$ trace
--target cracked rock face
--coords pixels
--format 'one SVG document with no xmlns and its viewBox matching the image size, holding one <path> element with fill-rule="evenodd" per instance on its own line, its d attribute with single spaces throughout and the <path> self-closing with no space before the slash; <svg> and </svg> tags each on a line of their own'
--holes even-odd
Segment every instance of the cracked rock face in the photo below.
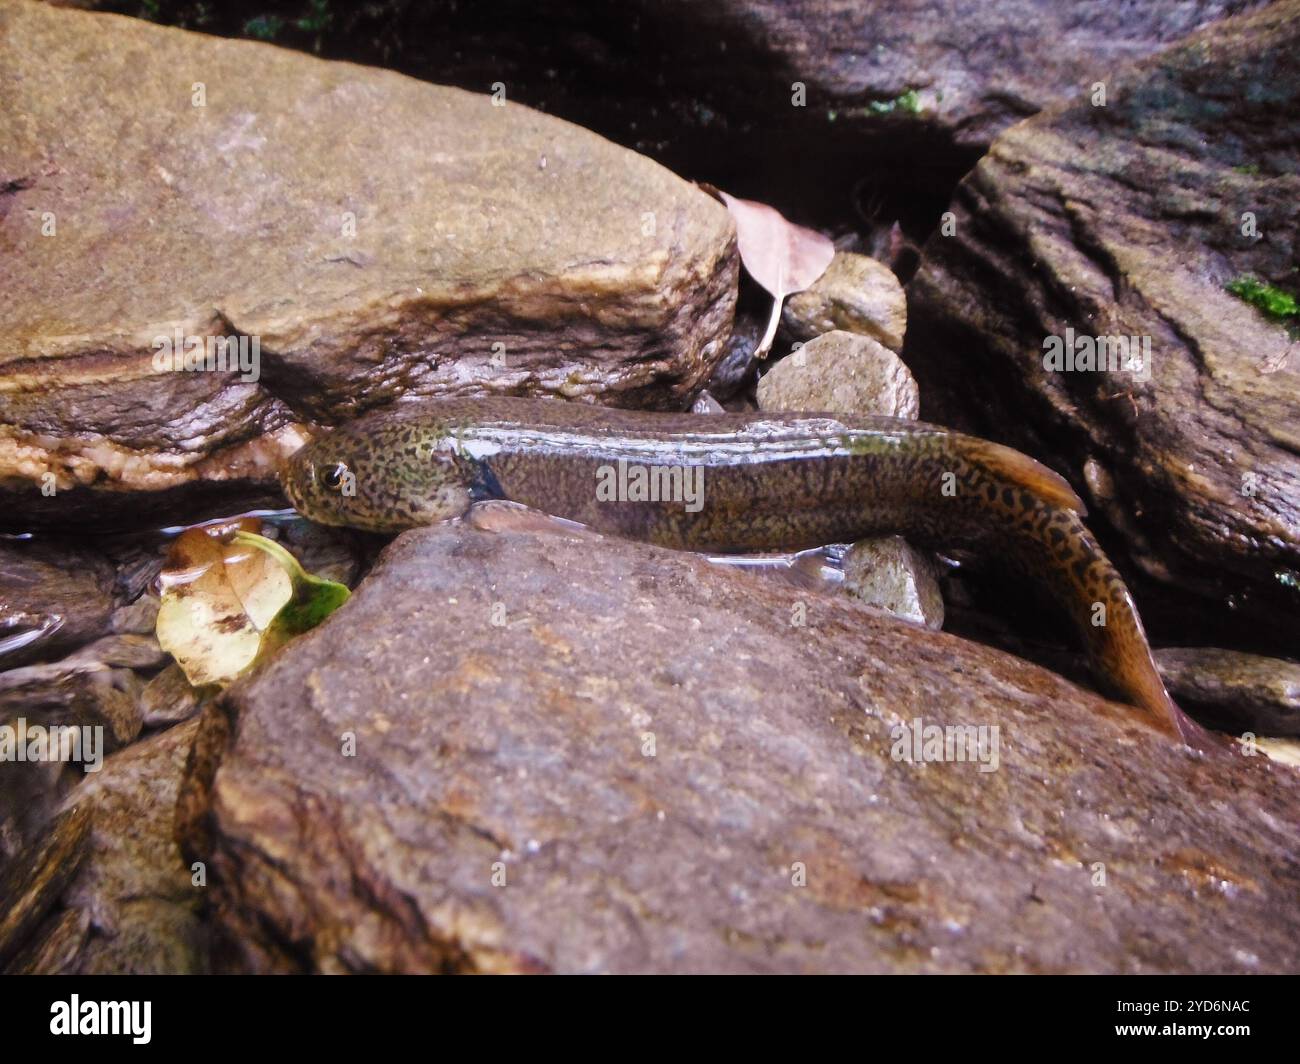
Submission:
<svg viewBox="0 0 1300 1064">
<path fill-rule="evenodd" d="M 1208 762 L 1146 729 L 1130 712 L 1006 654 L 887 617 L 849 600 L 722 570 L 697 557 L 581 533 L 491 532 L 457 524 L 403 534 L 345 607 L 205 713 L 178 814 L 187 860 L 206 861 L 217 951 L 228 968 L 268 971 L 1018 971 L 1287 971 L 1299 965 L 1297 774 L 1258 757 Z M 998 727 L 997 770 L 968 762 L 911 763 L 893 757 L 907 723 Z"/>
<path fill-rule="evenodd" d="M 924 417 L 943 419 L 959 410 L 984 412 L 966 427 L 1031 451 L 1069 475 L 1115 532 L 1114 548 L 1156 580 L 1268 617 L 1272 628 L 1294 632 L 1300 608 L 1300 348 L 1289 331 L 1225 289 L 1247 274 L 1295 293 L 1300 199 L 1300 5 L 1292 0 L 1205 30 L 1156 57 L 1109 77 L 1103 107 L 1086 100 L 1055 108 L 1007 131 L 957 190 L 954 232 L 930 237 L 921 269 L 909 286 L 911 321 L 905 355 L 920 384 Z M 1072 337 L 1126 337 L 1150 348 L 1146 374 L 1048 366 L 1046 339 Z"/>
<path fill-rule="evenodd" d="M 8 2 L 0 6 L 0 91 L 7 103 L 0 134 L 0 293 L 0 484 L 8 500 L 4 522 L 32 525 L 133 517 L 179 490 L 266 484 L 280 455 L 296 446 L 295 421 L 339 419 L 403 396 L 476 393 L 551 394 L 623 405 L 677 406 L 710 375 L 731 325 L 737 270 L 732 226 L 724 208 L 659 166 L 576 127 L 511 103 L 344 63 L 328 63 L 256 43 L 215 39 L 114 17 Z M 214 336 L 245 340 L 244 362 L 227 371 L 168 370 L 162 342 Z M 89 86 L 86 95 L 60 91 L 67 83 Z"/>
</svg>

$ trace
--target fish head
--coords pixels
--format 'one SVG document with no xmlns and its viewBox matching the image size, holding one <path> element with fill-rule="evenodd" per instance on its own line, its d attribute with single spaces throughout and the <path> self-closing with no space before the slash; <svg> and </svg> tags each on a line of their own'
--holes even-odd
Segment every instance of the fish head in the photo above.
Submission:
<svg viewBox="0 0 1300 1064">
<path fill-rule="evenodd" d="M 300 514 L 317 523 L 387 533 L 441 522 L 464 515 L 473 500 L 472 491 L 479 465 L 458 446 L 455 432 L 421 421 L 399 418 L 362 419 L 335 429 L 306 444 L 288 459 L 279 475 L 285 494 Z"/>
</svg>

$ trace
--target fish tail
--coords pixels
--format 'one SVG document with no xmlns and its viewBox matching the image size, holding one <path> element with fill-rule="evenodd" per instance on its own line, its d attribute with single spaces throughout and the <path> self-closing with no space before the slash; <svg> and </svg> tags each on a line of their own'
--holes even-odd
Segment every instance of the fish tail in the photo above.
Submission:
<svg viewBox="0 0 1300 1064">
<path fill-rule="evenodd" d="M 1169 695 L 1160 676 L 1133 598 L 1122 577 L 1083 522 L 1084 505 L 1063 478 L 1029 457 L 1001 445 L 965 437 L 961 439 L 959 468 L 964 467 L 975 510 L 967 510 L 967 527 L 977 526 L 980 545 L 1048 591 L 1072 622 L 1084 647 L 1092 673 L 1102 691 L 1142 710 L 1156 727 L 1194 748 L 1209 749 L 1220 741 L 1189 718 Z"/>
<path fill-rule="evenodd" d="M 1205 750 L 1214 740 L 1182 711 L 1167 691 L 1157 669 L 1140 616 L 1125 581 L 1075 511 L 1036 500 L 1017 517 L 1014 534 L 1020 541 L 1009 555 L 1020 560 L 1052 594 L 1072 622 L 1084 646 L 1093 676 L 1105 692 L 1145 711 L 1154 725 L 1188 745 Z"/>
</svg>

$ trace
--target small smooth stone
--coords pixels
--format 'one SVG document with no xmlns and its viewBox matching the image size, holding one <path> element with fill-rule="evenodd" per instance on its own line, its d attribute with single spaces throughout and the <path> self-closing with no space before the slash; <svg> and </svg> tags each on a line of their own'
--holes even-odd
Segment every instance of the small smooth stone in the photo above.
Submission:
<svg viewBox="0 0 1300 1064">
<path fill-rule="evenodd" d="M 759 382 L 757 393 L 760 410 L 815 411 L 915 418 L 919 411 L 919 391 L 910 371 L 898 356 L 871 338 L 840 330 L 818 336 L 776 364 Z"/>
<path fill-rule="evenodd" d="M 1300 663 L 1218 648 L 1166 648 L 1153 652 L 1159 671 L 1175 698 L 1215 711 L 1235 730 L 1277 737 L 1300 737 Z"/>
<path fill-rule="evenodd" d="M 112 616 L 112 629 L 114 633 L 123 634 L 151 635 L 155 632 L 160 601 L 159 597 L 151 592 L 145 592 L 132 602 L 115 610 Z"/>
<path fill-rule="evenodd" d="M 107 666 L 149 670 L 162 665 L 170 657 L 161 648 L 154 634 L 120 634 L 106 636 L 80 649 L 68 657 L 64 661 L 99 662 Z"/>
<path fill-rule="evenodd" d="M 725 413 L 725 409 L 707 390 L 700 393 L 696 398 L 691 409 L 693 413 L 707 415 Z"/>
<path fill-rule="evenodd" d="M 907 321 L 906 297 L 900 282 L 887 266 L 867 256 L 850 252 L 838 252 L 822 277 L 807 289 L 788 298 L 782 311 L 782 324 L 786 332 L 796 340 L 808 340 L 834 330 L 843 330 L 869 337 L 896 351 L 902 349 Z"/>
<path fill-rule="evenodd" d="M 141 708 L 144 724 L 148 726 L 168 725 L 187 719 L 197 712 L 199 705 L 199 693 L 189 683 L 179 665 L 173 663 L 165 668 L 149 681 L 141 694 Z"/>
<path fill-rule="evenodd" d="M 888 536 L 861 540 L 853 544 L 844 556 L 844 587 L 853 596 L 866 603 L 935 630 L 941 629 L 944 621 L 944 604 L 934 564 L 928 555 L 914 548 L 901 537 Z"/>
<path fill-rule="evenodd" d="M 80 727 L 104 727 L 105 753 L 131 742 L 138 736 L 143 723 L 138 703 L 139 681 L 129 669 L 109 667 L 101 662 L 69 659 L 54 663 L 28 666 L 0 673 L 0 725 L 14 723 L 21 717 L 31 724 L 68 724 Z"/>
</svg>

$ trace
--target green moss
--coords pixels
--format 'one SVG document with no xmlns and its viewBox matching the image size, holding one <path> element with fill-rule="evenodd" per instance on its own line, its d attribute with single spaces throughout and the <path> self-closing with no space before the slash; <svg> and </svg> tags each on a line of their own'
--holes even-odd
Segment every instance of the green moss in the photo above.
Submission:
<svg viewBox="0 0 1300 1064">
<path fill-rule="evenodd" d="M 1281 289 L 1249 276 L 1242 276 L 1225 285 L 1227 291 L 1255 307 L 1271 319 L 1282 321 L 1300 315 L 1300 306 L 1293 295 Z"/>
<path fill-rule="evenodd" d="M 867 109 L 870 113 L 879 114 L 886 114 L 901 110 L 911 114 L 919 114 L 921 110 L 921 105 L 918 93 L 915 89 L 910 89 L 894 99 L 887 101 L 873 101 L 867 105 Z"/>
<path fill-rule="evenodd" d="M 322 32 L 330 27 L 333 19 L 328 0 L 310 0 L 307 13 L 296 20 L 295 24 L 298 28 L 308 32 Z"/>
<path fill-rule="evenodd" d="M 271 41 L 275 39 L 283 28 L 285 20 L 277 15 L 260 15 L 245 22 L 242 29 L 245 35 L 252 38 L 267 41 Z"/>
<path fill-rule="evenodd" d="M 1257 175 L 1260 171 L 1258 164 L 1243 164 L 1232 167 L 1235 172 L 1247 175 Z"/>
</svg>

